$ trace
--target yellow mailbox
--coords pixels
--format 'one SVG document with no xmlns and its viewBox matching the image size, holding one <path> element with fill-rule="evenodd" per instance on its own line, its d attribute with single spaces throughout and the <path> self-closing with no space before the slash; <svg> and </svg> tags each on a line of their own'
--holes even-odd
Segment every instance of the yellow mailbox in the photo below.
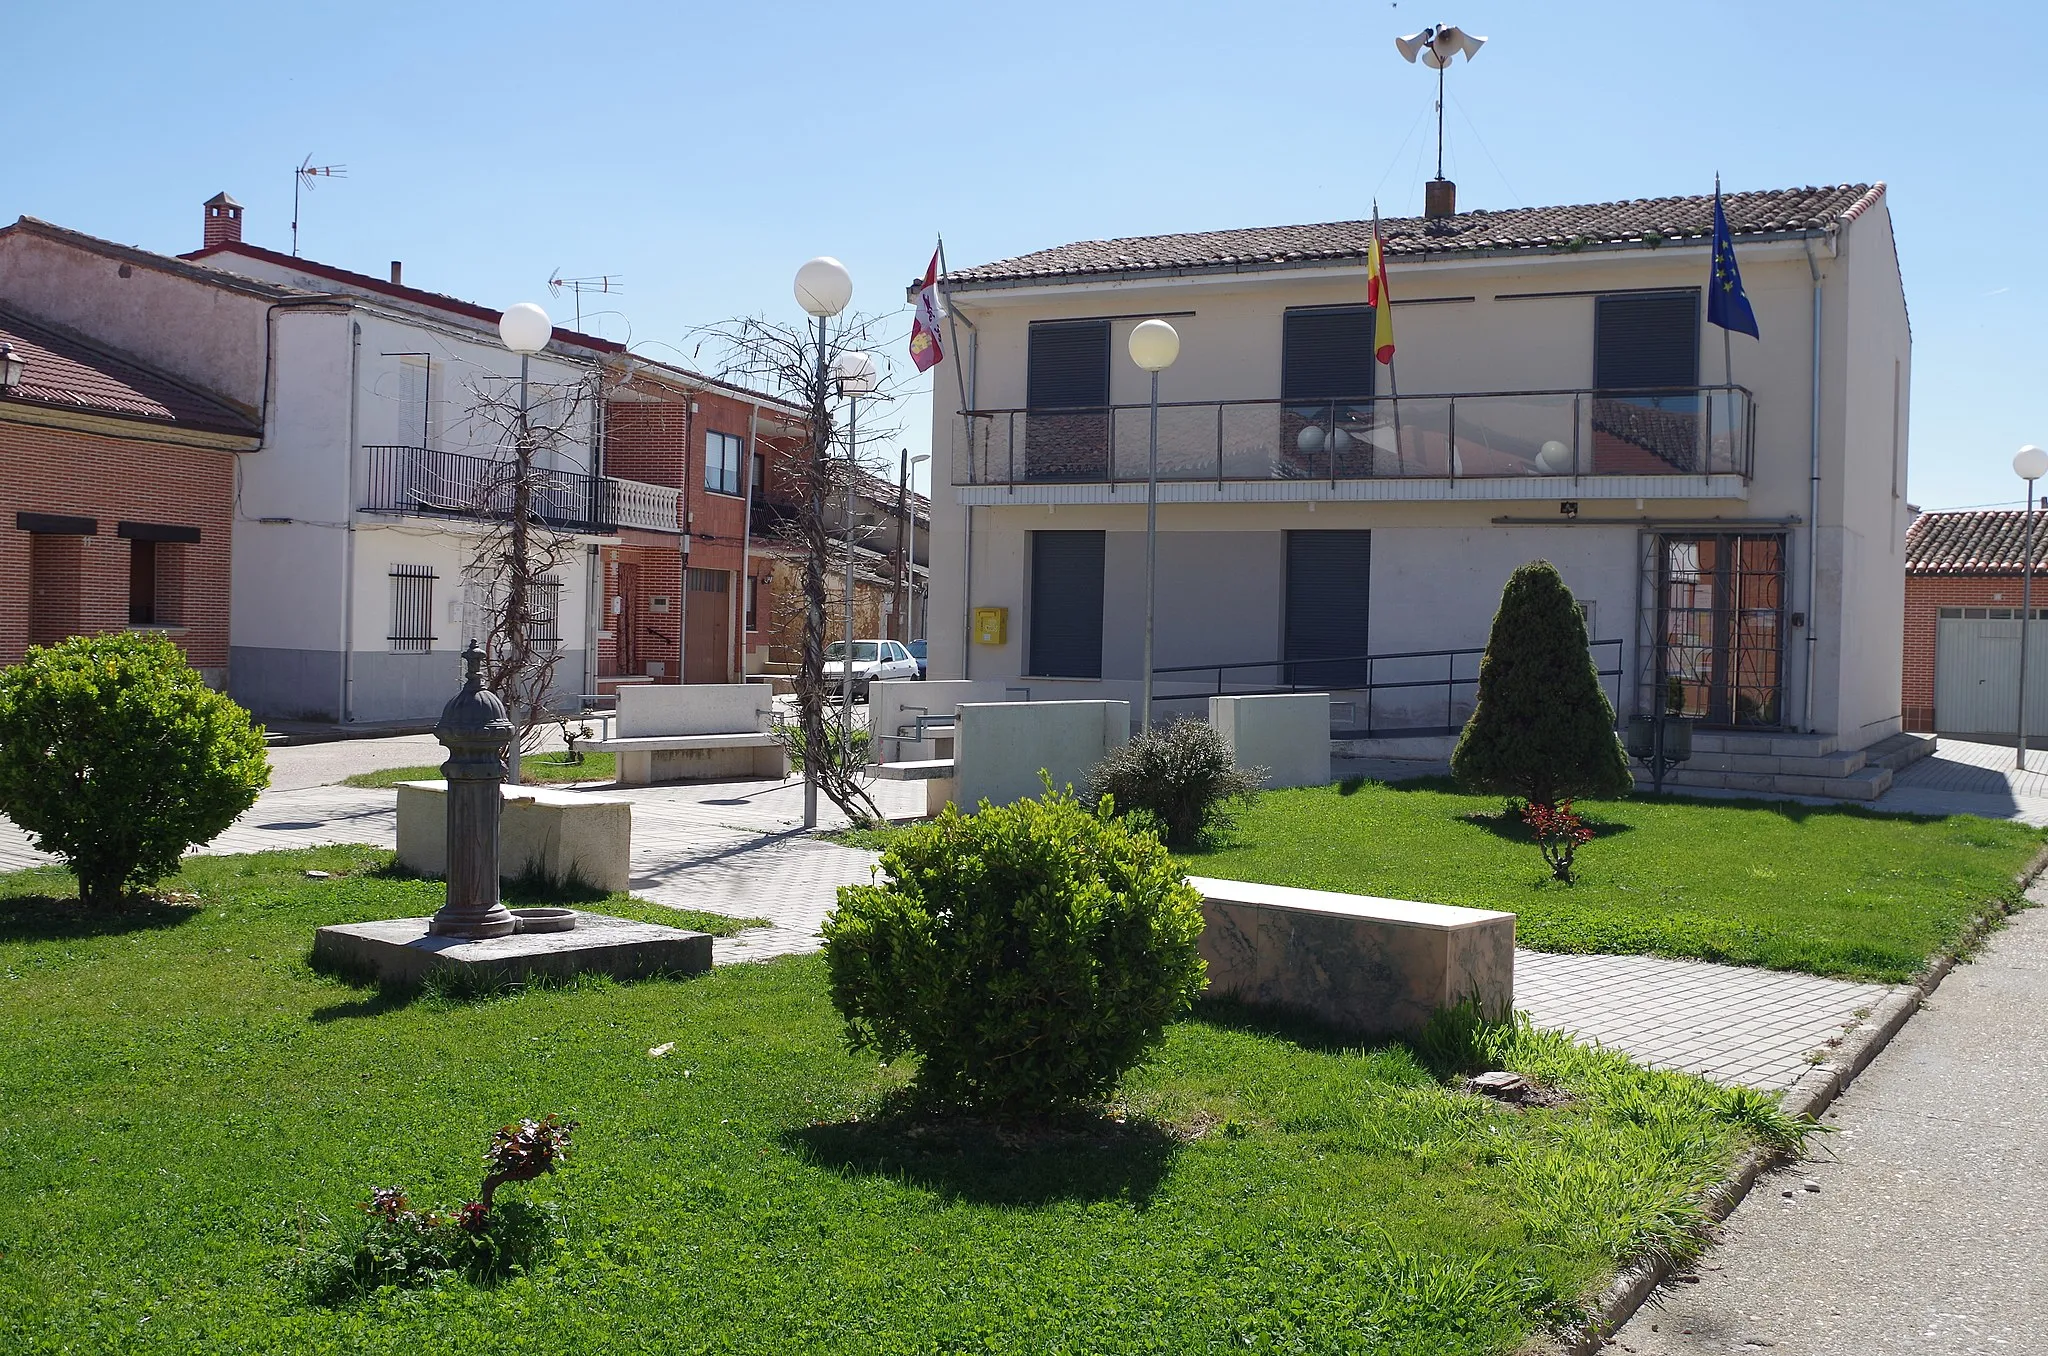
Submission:
<svg viewBox="0 0 2048 1356">
<path fill-rule="evenodd" d="M 974 611 L 974 633 L 976 644 L 999 646 L 1006 643 L 1007 615 L 1008 608 L 1003 607 L 976 607 Z"/>
</svg>

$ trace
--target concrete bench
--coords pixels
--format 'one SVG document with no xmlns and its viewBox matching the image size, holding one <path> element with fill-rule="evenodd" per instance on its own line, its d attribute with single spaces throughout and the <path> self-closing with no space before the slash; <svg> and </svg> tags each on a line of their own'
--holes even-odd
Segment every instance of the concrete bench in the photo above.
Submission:
<svg viewBox="0 0 2048 1356">
<path fill-rule="evenodd" d="M 761 683 L 704 685 L 651 685 L 622 689 L 618 693 L 617 734 L 591 746 L 615 754 L 619 784 L 641 785 L 659 782 L 785 777 L 788 766 L 786 749 L 772 729 L 773 698 Z"/>
<path fill-rule="evenodd" d="M 1301 1014 L 1340 1030 L 1366 1036 L 1414 1034 L 1434 1013 L 1471 997 L 1489 1019 L 1506 1019 L 1513 1007 L 1515 915 L 1508 913 L 1192 876 L 1189 883 L 1202 894 L 1205 925 L 1199 948 L 1208 965 L 1209 994 Z"/>
<path fill-rule="evenodd" d="M 630 880 L 631 803 L 622 797 L 537 787 L 502 786 L 503 805 L 500 821 L 500 874 L 503 879 L 517 879 L 532 872 L 558 883 L 574 880 L 609 891 L 626 891 Z M 444 877 L 447 869 L 445 781 L 400 782 L 397 787 L 397 855 L 399 865 L 426 877 Z"/>
<path fill-rule="evenodd" d="M 924 781 L 949 779 L 955 776 L 956 767 L 955 760 L 951 758 L 932 759 L 880 764 L 875 769 L 875 776 L 880 780 L 911 781 Z"/>
</svg>

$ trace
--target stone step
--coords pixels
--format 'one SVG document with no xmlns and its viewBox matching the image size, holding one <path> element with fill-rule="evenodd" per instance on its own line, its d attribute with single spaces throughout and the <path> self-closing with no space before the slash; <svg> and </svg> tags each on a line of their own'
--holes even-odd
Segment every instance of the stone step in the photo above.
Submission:
<svg viewBox="0 0 2048 1356">
<path fill-rule="evenodd" d="M 1754 756 L 1820 758 L 1835 754 L 1840 747 L 1838 735 L 1759 731 L 1755 732 L 1722 730 L 1710 731 L 1696 729 L 1693 733 L 1694 752 Z"/>
<path fill-rule="evenodd" d="M 1893 769 L 1881 767 L 1863 767 L 1845 776 L 1829 777 L 1784 773 L 1754 773 L 1698 770 L 1687 764 L 1665 774 L 1666 789 L 1710 789 L 1770 795 L 1799 795 L 1871 801 L 1883 795 L 1892 785 Z M 1636 770 L 1637 787 L 1644 790 L 1654 783 L 1646 770 Z"/>
<path fill-rule="evenodd" d="M 1911 733 L 1901 733 L 1872 745 L 1863 751 L 1870 766 L 1883 767 L 1895 773 L 1914 762 L 1930 756 L 1937 750 L 1936 736 Z"/>
<path fill-rule="evenodd" d="M 1689 771 L 1773 775 L 1788 774 L 1808 777 L 1837 778 L 1852 776 L 1864 768 L 1868 761 L 1865 751 L 1837 752 L 1822 756 L 1780 756 L 1765 754 L 1702 752 L 1696 746 L 1693 755 L 1683 766 Z"/>
</svg>

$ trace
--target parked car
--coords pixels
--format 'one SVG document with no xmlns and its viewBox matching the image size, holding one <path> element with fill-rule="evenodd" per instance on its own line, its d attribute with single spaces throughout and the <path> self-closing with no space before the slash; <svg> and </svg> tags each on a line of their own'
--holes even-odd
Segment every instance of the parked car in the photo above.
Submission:
<svg viewBox="0 0 2048 1356">
<path fill-rule="evenodd" d="M 826 647 L 822 676 L 827 685 L 842 689 L 850 680 L 855 700 L 866 700 L 870 684 L 877 680 L 921 678 L 919 663 L 902 643 L 886 640 L 856 640 L 853 644 L 851 665 L 846 662 L 847 646 L 845 641 L 833 641 Z"/>
<path fill-rule="evenodd" d="M 922 680 L 928 679 L 927 641 L 920 637 L 907 643 L 907 648 L 917 665 L 917 679 Z"/>
</svg>

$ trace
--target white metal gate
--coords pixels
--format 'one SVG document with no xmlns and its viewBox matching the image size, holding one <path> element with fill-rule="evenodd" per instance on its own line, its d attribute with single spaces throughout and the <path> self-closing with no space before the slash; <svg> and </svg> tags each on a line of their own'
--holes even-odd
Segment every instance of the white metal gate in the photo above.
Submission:
<svg viewBox="0 0 2048 1356">
<path fill-rule="evenodd" d="M 1943 608 L 1938 619 L 1935 676 L 1936 727 L 1943 733 L 2012 736 L 2016 727 L 2020 633 L 2019 608 Z M 2048 620 L 2037 616 L 2028 634 L 2028 735 L 2048 735 Z"/>
</svg>

